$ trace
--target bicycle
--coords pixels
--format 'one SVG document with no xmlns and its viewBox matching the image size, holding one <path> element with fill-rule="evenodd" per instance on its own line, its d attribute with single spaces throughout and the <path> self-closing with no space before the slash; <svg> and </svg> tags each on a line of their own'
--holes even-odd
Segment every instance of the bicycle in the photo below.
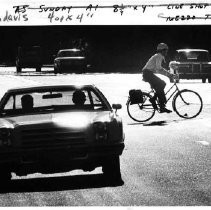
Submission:
<svg viewBox="0 0 211 210">
<path fill-rule="evenodd" d="M 174 83 L 165 93 L 166 96 L 170 94 L 171 95 L 167 97 L 167 101 L 166 103 L 173 97 L 172 103 L 173 111 L 175 111 L 180 117 L 188 119 L 194 118 L 199 115 L 202 110 L 203 104 L 203 102 L 201 96 L 196 92 L 192 90 L 186 89 L 184 89 L 180 90 L 177 84 L 177 82 L 175 78 L 173 83 Z M 160 112 L 158 104 L 159 102 L 157 98 L 155 102 L 155 104 L 149 101 L 151 100 L 155 93 L 154 89 L 152 89 L 148 92 L 142 91 L 142 98 L 143 100 L 139 103 L 131 104 L 131 100 L 129 95 L 126 105 L 127 105 L 127 110 L 129 117 L 135 121 L 140 122 L 145 122 L 151 119 L 152 119 L 155 114 L 156 111 Z"/>
</svg>

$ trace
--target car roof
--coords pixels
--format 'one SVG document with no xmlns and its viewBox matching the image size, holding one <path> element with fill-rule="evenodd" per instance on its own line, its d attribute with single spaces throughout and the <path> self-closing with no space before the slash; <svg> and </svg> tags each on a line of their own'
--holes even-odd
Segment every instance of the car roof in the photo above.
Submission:
<svg viewBox="0 0 211 210">
<path fill-rule="evenodd" d="M 208 50 L 202 49 L 193 49 L 187 48 L 189 49 L 178 49 L 177 52 L 184 52 L 193 51 L 197 51 L 200 52 L 198 51 L 204 52 L 208 52 Z"/>
<path fill-rule="evenodd" d="M 37 49 L 42 47 L 40 46 L 34 45 L 36 46 L 20 46 L 17 48 L 24 49 Z"/>
<path fill-rule="evenodd" d="M 62 49 L 58 51 L 61 52 L 65 52 L 70 51 L 74 52 L 81 51 L 81 50 L 77 48 L 74 48 L 70 49 Z"/>
<path fill-rule="evenodd" d="M 32 91 L 30 92 L 36 91 L 40 91 L 48 89 L 49 91 L 49 89 L 53 90 L 64 89 L 91 89 L 89 88 L 94 89 L 98 89 L 94 86 L 96 85 L 87 84 L 89 85 L 43 85 L 37 86 L 39 85 L 33 86 L 18 87 L 12 88 L 7 90 L 7 93 L 12 93 L 10 92 L 16 93 L 21 92 L 25 92 Z"/>
</svg>

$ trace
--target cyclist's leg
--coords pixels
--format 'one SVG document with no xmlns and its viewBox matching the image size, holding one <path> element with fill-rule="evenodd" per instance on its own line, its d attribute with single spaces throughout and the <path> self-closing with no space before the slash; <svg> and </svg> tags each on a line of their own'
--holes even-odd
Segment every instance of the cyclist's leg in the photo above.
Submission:
<svg viewBox="0 0 211 210">
<path fill-rule="evenodd" d="M 151 84 L 153 88 L 156 92 L 156 94 L 159 100 L 160 112 L 165 112 L 169 113 L 172 111 L 167 109 L 166 108 L 165 106 L 167 101 L 166 99 L 166 96 L 164 90 L 164 89 L 166 85 L 166 83 L 161 79 L 157 76 L 155 75 L 154 74 L 151 78 Z"/>
<path fill-rule="evenodd" d="M 150 83 L 150 79 L 152 74 L 153 74 L 150 70 L 146 69 L 143 69 L 143 81 L 148 82 Z"/>
<path fill-rule="evenodd" d="M 160 88 L 156 89 L 156 93 L 159 100 L 159 104 L 160 108 L 164 108 L 166 104 L 166 98 L 165 93 L 163 89 L 158 89 Z"/>
<path fill-rule="evenodd" d="M 150 85 L 153 90 L 154 88 L 153 89 L 154 84 L 154 78 L 153 80 L 154 75 L 152 71 L 145 69 L 143 71 L 143 81 L 148 82 Z M 151 102 L 154 109 L 157 109 L 156 101 L 158 96 L 156 92 L 155 92 L 154 96 L 148 100 Z"/>
<path fill-rule="evenodd" d="M 164 113 L 164 112 L 169 113 L 173 112 L 172 111 L 166 108 L 166 99 L 164 91 L 160 91 L 160 93 L 158 90 L 159 100 L 160 113 Z"/>
<path fill-rule="evenodd" d="M 158 78 L 152 71 L 145 69 L 143 71 L 143 79 L 144 81 L 149 83 L 152 88 L 155 89 L 156 86 L 157 88 L 157 82 Z"/>
<path fill-rule="evenodd" d="M 153 89 L 156 91 L 155 96 L 155 100 L 158 96 L 159 100 L 159 101 L 161 104 L 165 104 L 166 102 L 166 97 L 164 91 L 164 89 L 166 85 L 166 83 L 157 76 L 156 75 L 152 73 L 152 75 L 151 73 L 148 81 Z"/>
</svg>

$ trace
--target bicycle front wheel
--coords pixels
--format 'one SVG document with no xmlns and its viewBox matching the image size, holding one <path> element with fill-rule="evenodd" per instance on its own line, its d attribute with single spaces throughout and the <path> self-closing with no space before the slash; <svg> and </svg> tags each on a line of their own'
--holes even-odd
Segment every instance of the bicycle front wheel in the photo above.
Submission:
<svg viewBox="0 0 211 210">
<path fill-rule="evenodd" d="M 199 115 L 202 110 L 203 104 L 202 100 L 199 94 L 191 90 L 185 90 L 187 89 L 180 91 L 176 94 L 172 103 L 173 107 L 175 111 L 180 117 L 188 119 L 194 118 Z"/>
<path fill-rule="evenodd" d="M 145 122 L 149 120 L 154 116 L 155 112 L 155 110 L 152 105 L 150 101 L 149 102 L 150 96 L 148 93 L 143 92 L 143 103 L 133 104 L 132 105 L 130 99 L 128 100 L 127 105 L 127 110 L 129 117 L 135 121 L 140 122 Z"/>
</svg>

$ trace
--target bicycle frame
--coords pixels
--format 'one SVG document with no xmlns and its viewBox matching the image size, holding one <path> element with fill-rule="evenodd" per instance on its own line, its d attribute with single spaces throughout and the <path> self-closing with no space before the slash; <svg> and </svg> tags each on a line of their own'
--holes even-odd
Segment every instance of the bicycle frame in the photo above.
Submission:
<svg viewBox="0 0 211 210">
<path fill-rule="evenodd" d="M 175 93 L 180 91 L 175 81 L 174 83 L 165 93 L 166 97 L 168 93 L 175 87 L 175 89 L 170 96 L 166 99 L 166 103 L 170 100 Z"/>
<path fill-rule="evenodd" d="M 203 103 L 201 98 L 199 94 L 191 90 L 185 89 L 180 89 L 177 85 L 175 80 L 174 84 L 169 87 L 165 93 L 164 93 L 167 99 L 166 100 L 166 104 L 172 97 L 172 105 L 173 109 L 179 116 L 183 118 L 190 119 L 195 117 L 198 116 L 202 109 Z M 129 108 L 131 104 L 130 103 L 130 98 L 128 98 L 127 105 L 127 111 L 130 117 L 134 120 L 138 122 L 144 122 L 149 120 L 154 116 L 155 112 L 156 111 L 160 112 L 159 106 L 157 98 L 156 92 L 152 87 L 150 91 L 143 91 L 143 99 L 144 99 L 143 103 L 138 104 L 139 109 L 137 106 L 133 109 L 134 108 Z M 182 106 L 189 105 L 191 104 L 196 105 L 196 113 L 194 107 L 193 111 L 196 114 L 193 114 L 186 106 L 184 110 Z M 190 100 L 188 100 L 192 97 L 186 97 L 187 93 L 192 95 L 189 96 L 195 96 L 192 98 L 196 99 L 196 103 L 194 103 Z M 143 114 L 137 114 L 139 110 Z M 152 99 L 154 100 L 149 100 Z"/>
<path fill-rule="evenodd" d="M 171 99 L 174 94 L 180 92 L 180 90 L 177 85 L 175 81 L 174 84 L 165 92 L 165 96 L 167 96 L 167 95 L 175 86 L 175 89 L 167 99 L 166 97 L 166 103 Z M 190 104 L 188 103 L 187 103 L 181 95 L 180 96 L 182 100 L 185 104 Z"/>
<path fill-rule="evenodd" d="M 166 100 L 166 103 L 170 100 L 175 93 L 180 91 L 180 90 L 177 85 L 175 81 L 174 84 L 165 92 L 165 96 L 167 96 L 168 93 L 175 87 L 175 89 L 171 94 Z M 150 93 L 148 94 L 155 93 L 155 91 L 152 87 L 151 91 L 147 92 Z"/>
</svg>

